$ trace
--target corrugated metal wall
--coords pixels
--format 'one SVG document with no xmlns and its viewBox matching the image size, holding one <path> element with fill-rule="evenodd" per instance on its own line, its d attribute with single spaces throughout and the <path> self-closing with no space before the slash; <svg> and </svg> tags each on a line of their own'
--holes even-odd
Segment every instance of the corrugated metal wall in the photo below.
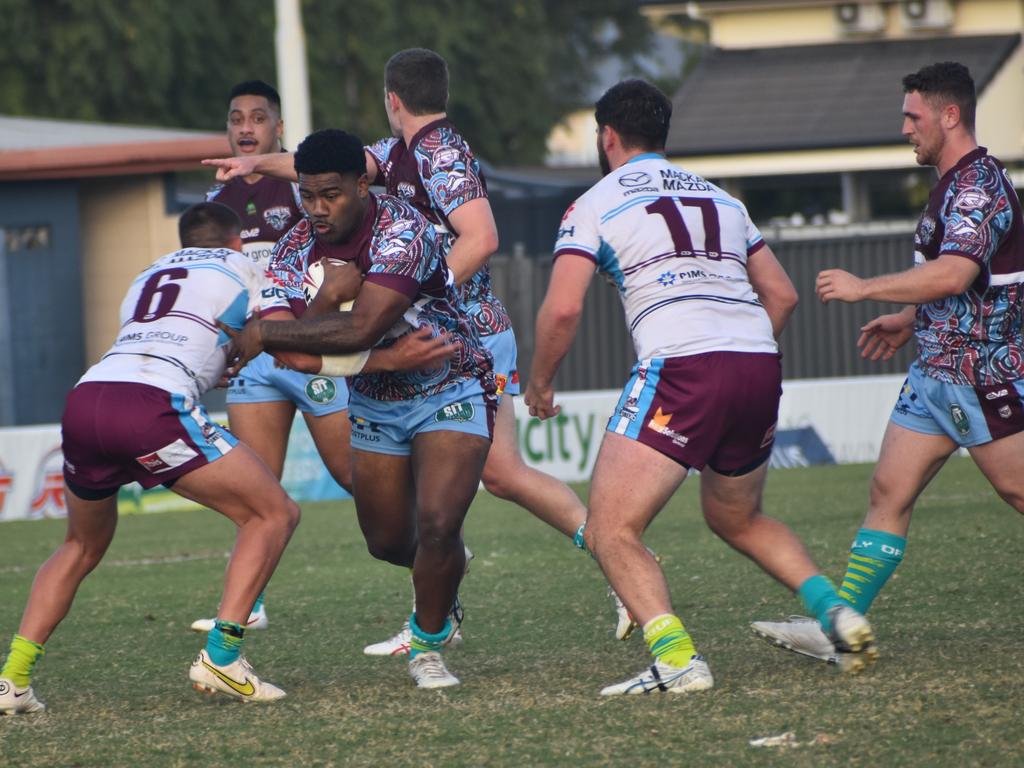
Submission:
<svg viewBox="0 0 1024 768">
<path fill-rule="evenodd" d="M 825 306 L 816 301 L 813 285 L 818 272 L 827 268 L 842 268 L 864 277 L 907 269 L 912 263 L 912 234 L 892 234 L 812 240 L 787 240 L 771 243 L 774 251 L 795 284 L 802 300 L 782 338 L 784 376 L 791 379 L 885 374 L 906 371 L 916 349 L 912 341 L 889 363 L 872 363 L 861 359 L 856 344 L 860 327 L 879 314 L 900 309 L 896 306 L 871 302 L 853 305 L 836 303 Z M 555 384 L 560 391 L 622 387 L 635 358 L 625 326 L 621 305 L 615 288 L 596 278 L 590 289 L 576 342 L 563 363 Z M 530 257 L 497 255 L 490 261 L 495 290 L 509 309 L 518 338 L 520 372 L 525 384 L 533 351 L 536 312 L 544 296 L 551 269 L 550 256 Z"/>
</svg>

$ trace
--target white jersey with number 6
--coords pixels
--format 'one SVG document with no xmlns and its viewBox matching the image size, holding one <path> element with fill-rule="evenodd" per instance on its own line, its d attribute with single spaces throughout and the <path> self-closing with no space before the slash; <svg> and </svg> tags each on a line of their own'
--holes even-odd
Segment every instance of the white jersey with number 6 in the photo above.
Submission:
<svg viewBox="0 0 1024 768">
<path fill-rule="evenodd" d="M 596 262 L 598 269 L 618 288 L 638 358 L 680 357 L 714 351 L 777 352 L 770 321 L 747 276 L 747 259 L 766 245 L 743 204 L 703 178 L 672 165 L 661 154 L 640 154 L 602 179 L 569 207 L 560 226 L 554 257 L 575 253 Z"/>
<path fill-rule="evenodd" d="M 116 341 L 100 361 L 86 372 L 79 383 L 91 381 L 144 383 L 170 392 L 198 397 L 217 383 L 225 369 L 227 335 L 217 327 L 216 321 L 239 330 L 251 313 L 259 308 L 262 289 L 270 285 L 261 268 L 240 252 L 227 249 L 188 248 L 165 255 L 142 272 L 131 285 L 120 309 L 120 328 Z"/>
</svg>

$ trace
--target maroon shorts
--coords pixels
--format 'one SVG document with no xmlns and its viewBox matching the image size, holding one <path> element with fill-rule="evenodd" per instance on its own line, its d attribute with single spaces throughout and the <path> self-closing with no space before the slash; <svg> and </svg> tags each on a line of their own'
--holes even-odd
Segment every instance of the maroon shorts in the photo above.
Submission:
<svg viewBox="0 0 1024 768">
<path fill-rule="evenodd" d="M 145 488 L 166 484 L 223 456 L 239 441 L 227 431 L 208 419 L 205 409 L 189 397 L 143 384 L 120 382 L 88 382 L 77 385 L 68 396 L 62 421 L 62 447 L 64 458 L 64 476 L 72 490 L 111 491 L 122 485 L 135 481 Z"/>
<path fill-rule="evenodd" d="M 773 353 L 712 352 L 691 356 L 641 360 L 636 364 L 606 430 L 638 440 L 682 464 L 699 470 L 707 466 L 722 474 L 741 475 L 754 469 L 769 457 L 774 439 L 781 389 L 781 357 Z"/>
</svg>

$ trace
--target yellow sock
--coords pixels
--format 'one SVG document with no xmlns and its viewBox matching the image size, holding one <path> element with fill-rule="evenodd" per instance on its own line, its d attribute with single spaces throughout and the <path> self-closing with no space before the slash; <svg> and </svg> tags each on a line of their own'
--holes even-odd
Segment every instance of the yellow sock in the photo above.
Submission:
<svg viewBox="0 0 1024 768">
<path fill-rule="evenodd" d="M 42 645 L 16 634 L 12 640 L 8 656 L 5 663 L 0 671 L 0 676 L 11 680 L 16 687 L 22 688 L 30 685 L 33 668 L 40 657 L 44 655 L 45 651 Z"/>
<path fill-rule="evenodd" d="M 662 614 L 649 621 L 643 628 L 645 641 L 656 660 L 669 665 L 680 668 L 687 667 L 692 656 L 696 655 L 696 650 L 692 640 L 678 617 L 672 614 Z"/>
</svg>

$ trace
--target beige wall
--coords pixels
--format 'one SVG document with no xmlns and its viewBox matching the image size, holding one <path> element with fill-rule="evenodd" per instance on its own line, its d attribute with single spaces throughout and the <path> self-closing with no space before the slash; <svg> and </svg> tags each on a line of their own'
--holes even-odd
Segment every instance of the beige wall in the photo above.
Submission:
<svg viewBox="0 0 1024 768">
<path fill-rule="evenodd" d="M 979 143 L 987 147 L 991 153 L 1004 162 L 1015 162 L 1024 160 L 1024 45 L 1020 45 L 989 84 L 979 100 L 976 123 Z"/>
<path fill-rule="evenodd" d="M 953 0 L 953 27 L 933 30 L 908 30 L 903 23 L 900 4 L 894 0 L 880 3 L 885 21 L 881 32 L 862 36 L 841 33 L 835 19 L 835 7 L 840 0 L 787 7 L 781 1 L 776 7 L 767 9 L 738 5 L 735 10 L 704 10 L 702 17 L 709 22 L 711 40 L 714 45 L 725 48 L 765 47 L 877 38 L 882 37 L 896 38 L 951 34 L 962 35 L 1003 34 L 1024 29 L 1024 0 Z"/>
<path fill-rule="evenodd" d="M 119 327 L 118 317 L 120 304 L 133 278 L 159 256 L 177 249 L 177 216 L 167 214 L 163 179 L 156 175 L 89 180 L 80 184 L 80 208 L 86 364 L 91 366 L 111 346 Z"/>
</svg>

